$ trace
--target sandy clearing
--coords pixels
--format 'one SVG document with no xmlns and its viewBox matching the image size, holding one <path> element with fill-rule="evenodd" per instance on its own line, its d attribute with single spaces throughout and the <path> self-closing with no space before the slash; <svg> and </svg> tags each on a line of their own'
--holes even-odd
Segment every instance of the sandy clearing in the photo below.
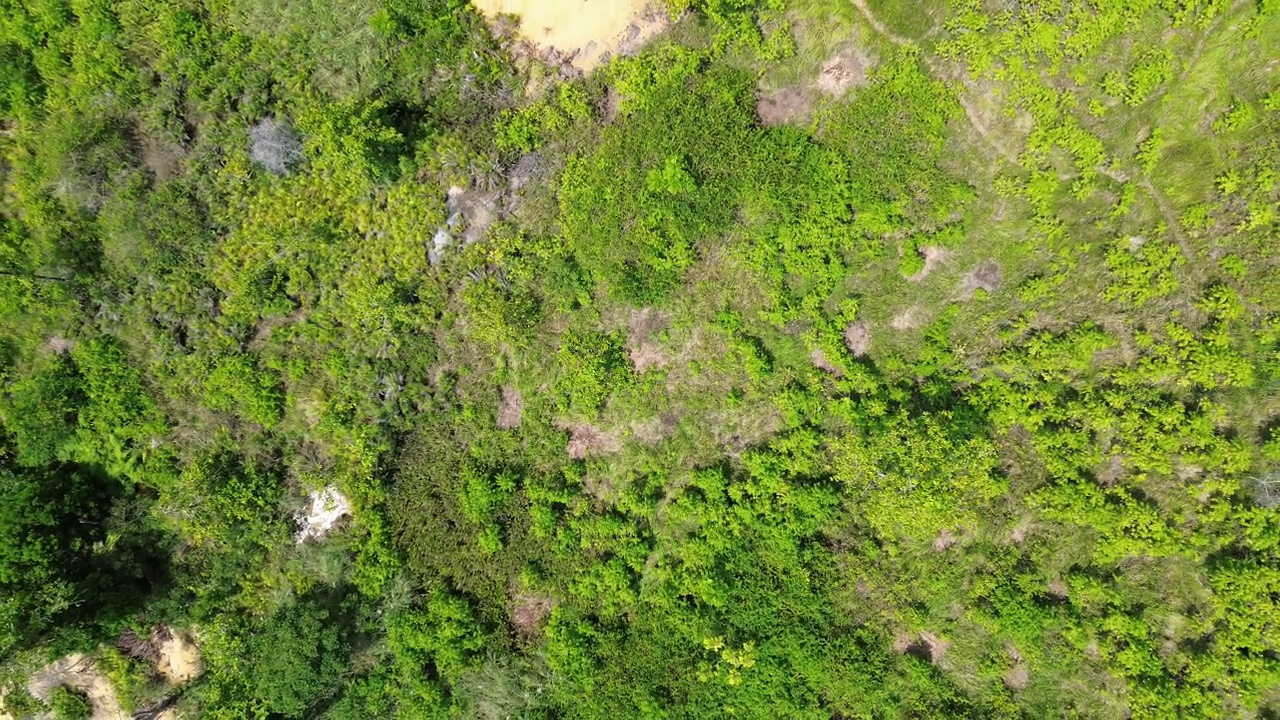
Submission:
<svg viewBox="0 0 1280 720">
<path fill-rule="evenodd" d="M 41 701 L 48 702 L 53 689 L 61 684 L 85 694 L 93 709 L 91 720 L 129 720 L 130 716 L 123 711 L 115 691 L 107 677 L 99 671 L 91 658 L 79 653 L 74 653 L 47 665 L 28 680 L 28 691 Z"/>
<path fill-rule="evenodd" d="M 667 314 L 647 307 L 637 310 L 632 310 L 629 322 L 629 329 L 627 342 L 628 354 L 637 373 L 642 373 L 651 368 L 662 369 L 672 362 L 670 355 L 658 339 L 659 334 L 668 327 L 670 318 Z"/>
<path fill-rule="evenodd" d="M 843 377 L 843 373 L 841 369 L 829 360 L 821 348 L 814 348 L 810 354 L 810 360 L 815 367 L 838 378 Z"/>
<path fill-rule="evenodd" d="M 153 635 L 152 642 L 157 649 L 158 657 L 155 665 L 156 671 L 172 684 L 179 685 L 195 678 L 202 674 L 203 666 L 198 648 L 192 639 L 186 633 L 161 626 Z"/>
<path fill-rule="evenodd" d="M 669 27 L 670 22 L 660 3 L 647 0 L 473 0 L 474 5 L 492 19 L 500 14 L 514 14 L 520 17 L 520 34 L 544 50 L 552 48 L 579 70 L 588 71 L 615 55 L 633 54 L 644 41 Z"/>
</svg>

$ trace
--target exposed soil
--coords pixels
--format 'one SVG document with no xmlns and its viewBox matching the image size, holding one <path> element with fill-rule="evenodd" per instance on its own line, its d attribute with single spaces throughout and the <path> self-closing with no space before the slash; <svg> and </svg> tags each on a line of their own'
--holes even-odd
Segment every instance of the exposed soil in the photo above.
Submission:
<svg viewBox="0 0 1280 720">
<path fill-rule="evenodd" d="M 706 418 L 707 426 L 716 442 L 731 453 L 740 452 L 760 443 L 778 431 L 782 424 L 782 419 L 775 405 L 771 403 L 760 403 L 755 405 L 712 412 Z"/>
<path fill-rule="evenodd" d="M 603 122 L 607 124 L 611 123 L 616 119 L 621 108 L 621 103 L 622 97 L 615 87 L 611 83 L 606 93 L 601 111 L 602 118 Z"/>
<path fill-rule="evenodd" d="M 520 158 L 507 174 L 508 188 L 514 193 L 539 177 L 543 170 L 544 163 L 541 154 L 537 152 L 532 152 L 524 155 Z"/>
<path fill-rule="evenodd" d="M 154 664 L 156 671 L 173 685 L 179 685 L 194 679 L 203 673 L 203 665 L 198 647 L 187 633 L 173 630 L 167 626 L 158 626 L 151 638 L 151 645 L 156 648 L 156 657 Z"/>
<path fill-rule="evenodd" d="M 762 124 L 769 126 L 806 122 L 812 113 L 812 98 L 802 90 L 794 88 L 784 88 L 759 95 L 756 110 Z"/>
<path fill-rule="evenodd" d="M 1014 528 L 1010 534 L 1009 538 L 1012 543 L 1019 544 L 1023 543 L 1026 539 L 1032 528 L 1031 524 L 1024 521 Z"/>
<path fill-rule="evenodd" d="M 1103 466 L 1096 474 L 1097 483 L 1104 488 L 1109 488 L 1114 486 L 1124 477 L 1124 468 L 1122 456 L 1114 455 L 1107 460 Z"/>
<path fill-rule="evenodd" d="M 917 328 L 920 322 L 918 308 L 912 307 L 894 317 L 891 321 L 891 327 L 897 330 L 905 330 Z"/>
<path fill-rule="evenodd" d="M 810 355 L 810 359 L 814 366 L 837 377 L 843 377 L 843 372 L 827 358 L 821 349 L 815 348 Z"/>
<path fill-rule="evenodd" d="M 866 59 L 851 51 L 838 52 L 823 63 L 816 84 L 819 90 L 828 95 L 835 97 L 843 96 L 850 89 L 864 85 L 867 81 L 867 63 Z"/>
<path fill-rule="evenodd" d="M 519 34 L 534 46 L 545 62 L 568 65 L 579 71 L 588 71 L 616 55 L 625 56 L 637 53 L 646 41 L 671 26 L 662 3 L 651 3 L 647 0 L 474 0 L 474 5 L 492 19 L 501 14 L 514 14 L 520 17 Z"/>
<path fill-rule="evenodd" d="M 673 436 L 679 425 L 679 419 L 675 414 L 667 413 L 662 415 L 634 423 L 631 428 L 632 437 L 644 445 L 655 445 Z"/>
<path fill-rule="evenodd" d="M 621 444 L 615 436 L 586 423 L 577 423 L 566 426 L 571 436 L 566 451 L 571 459 L 579 460 L 591 456 L 607 455 L 618 452 L 621 448 Z"/>
<path fill-rule="evenodd" d="M 273 332 L 276 328 L 304 321 L 307 316 L 306 308 L 300 308 L 287 315 L 273 315 L 265 317 L 255 327 L 254 335 L 248 345 L 249 349 L 262 349 L 269 340 Z"/>
<path fill-rule="evenodd" d="M 53 335 L 46 340 L 45 346 L 49 351 L 59 355 L 66 354 L 75 348 L 76 344 L 75 340 L 67 338 L 57 335 Z"/>
<path fill-rule="evenodd" d="M 335 527 L 339 520 L 351 513 L 351 503 L 335 486 L 329 486 L 321 490 L 314 490 L 309 493 L 306 514 L 298 518 L 303 528 L 294 536 L 297 542 L 302 543 L 308 540 L 320 540 Z"/>
<path fill-rule="evenodd" d="M 871 345 L 871 336 L 869 324 L 864 321 L 855 321 L 846 326 L 843 334 L 845 343 L 854 356 L 863 357 L 868 353 Z"/>
<path fill-rule="evenodd" d="M 928 632 L 921 632 L 914 636 L 906 634 L 899 634 L 895 639 L 893 646 L 894 650 L 901 654 L 910 654 L 936 665 L 946 654 L 948 647 L 947 643 L 937 636 Z"/>
<path fill-rule="evenodd" d="M 525 640 L 538 638 L 554 606 L 554 600 L 549 597 L 526 592 L 520 592 L 513 597 L 511 611 L 511 622 L 518 635 Z"/>
<path fill-rule="evenodd" d="M 476 190 L 467 190 L 456 193 L 452 188 L 446 200 L 446 208 L 451 217 L 460 213 L 465 222 L 461 234 L 464 245 L 469 245 L 481 239 L 487 229 L 497 217 L 499 210 L 500 193 L 496 191 L 483 192 Z"/>
<path fill-rule="evenodd" d="M 1056 578 L 1047 584 L 1047 592 L 1052 596 L 1059 599 L 1067 599 L 1069 596 L 1069 586 L 1060 578 Z"/>
<path fill-rule="evenodd" d="M 939 552 L 944 551 L 953 546 L 961 539 L 949 529 L 944 529 L 934 540 L 932 544 L 933 549 Z"/>
<path fill-rule="evenodd" d="M 1012 689 L 1019 690 L 1024 689 L 1027 685 L 1029 681 L 1029 669 L 1025 664 L 1020 663 L 1007 671 L 1003 676 L 1003 680 L 1006 686 Z"/>
<path fill-rule="evenodd" d="M 671 363 L 671 357 L 667 350 L 654 337 L 668 326 L 669 316 L 652 308 L 631 311 L 627 343 L 628 354 L 637 373 L 642 373 L 651 368 L 661 369 Z"/>
<path fill-rule="evenodd" d="M 182 163 L 187 153 L 178 145 L 150 136 L 144 136 L 142 146 L 144 163 L 147 167 L 158 180 L 163 182 L 174 177 L 182 172 Z"/>
<path fill-rule="evenodd" d="M 924 259 L 924 265 L 921 270 L 907 279 L 911 282 L 919 282 L 933 272 L 945 259 L 949 253 L 945 248 L 934 246 L 924 246 L 920 248 L 920 252 Z"/>
<path fill-rule="evenodd" d="M 48 702 L 54 688 L 62 684 L 85 695 L 92 707 L 92 720 L 129 720 L 129 715 L 124 712 L 114 689 L 106 676 L 98 670 L 91 658 L 76 652 L 46 666 L 28 680 L 28 691 L 41 701 Z"/>
<path fill-rule="evenodd" d="M 966 298 L 972 297 L 975 292 L 980 289 L 988 293 L 993 292 L 1000 287 L 1002 280 L 1002 269 L 998 262 L 988 261 L 983 263 L 962 278 L 960 288 L 962 296 Z"/>
<path fill-rule="evenodd" d="M 500 429 L 509 430 L 517 428 L 522 424 L 524 405 L 522 394 L 515 388 L 511 386 L 503 386 L 501 390 L 501 400 L 498 410 L 496 423 Z"/>
</svg>

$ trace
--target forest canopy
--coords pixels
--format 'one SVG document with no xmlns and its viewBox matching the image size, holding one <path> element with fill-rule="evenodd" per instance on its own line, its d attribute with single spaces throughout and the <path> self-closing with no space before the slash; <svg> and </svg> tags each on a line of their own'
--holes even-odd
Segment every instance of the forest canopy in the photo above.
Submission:
<svg viewBox="0 0 1280 720">
<path fill-rule="evenodd" d="M 1280 2 L 1112 0 L 1039 5 L 980 0 L 680 0 L 636 4 L 626 31 L 576 47 L 551 47 L 513 15 L 485 13 L 462 0 L 0 0 L 0 717 L 328 718 L 1280 718 Z"/>
</svg>

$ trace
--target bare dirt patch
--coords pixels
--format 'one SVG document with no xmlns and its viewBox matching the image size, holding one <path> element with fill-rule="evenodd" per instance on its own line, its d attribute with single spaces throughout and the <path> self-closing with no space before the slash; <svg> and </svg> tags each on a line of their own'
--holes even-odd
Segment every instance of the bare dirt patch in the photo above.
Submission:
<svg viewBox="0 0 1280 720">
<path fill-rule="evenodd" d="M 757 99 L 756 110 L 762 124 L 769 126 L 805 122 L 812 114 L 812 99 L 804 91 L 794 88 L 783 88 L 770 92 L 761 94 Z"/>
<path fill-rule="evenodd" d="M 553 598 L 528 592 L 519 592 L 513 597 L 510 617 L 512 625 L 522 639 L 534 639 L 539 636 L 549 617 L 554 606 Z"/>
<path fill-rule="evenodd" d="M 1096 473 L 1096 479 L 1098 484 L 1105 488 L 1110 488 L 1118 484 L 1125 474 L 1123 462 L 1123 458 L 1118 455 L 1112 455 Z"/>
<path fill-rule="evenodd" d="M 177 176 L 182 170 L 182 163 L 186 156 L 186 152 L 180 146 L 152 136 L 144 136 L 142 146 L 144 163 L 147 167 L 158 180 L 163 182 Z"/>
<path fill-rule="evenodd" d="M 843 334 L 845 344 L 855 357 L 863 357 L 869 352 L 871 344 L 870 325 L 864 321 L 856 321 L 847 325 Z"/>
<path fill-rule="evenodd" d="M 901 654 L 910 654 L 936 665 L 940 662 L 947 652 L 948 647 L 947 643 L 937 636 L 931 633 L 923 631 L 914 636 L 904 633 L 898 635 L 895 639 L 893 646 L 894 650 Z"/>
<path fill-rule="evenodd" d="M 203 672 L 203 666 L 198 647 L 188 634 L 162 625 L 154 631 L 149 643 L 156 648 L 155 670 L 172 685 L 179 685 L 199 677 Z"/>
<path fill-rule="evenodd" d="M 843 377 L 843 373 L 840 368 L 833 364 L 826 356 L 820 348 L 815 348 L 810 355 L 810 359 L 814 366 L 837 377 Z"/>
<path fill-rule="evenodd" d="M 306 319 L 308 313 L 305 308 L 299 308 L 288 315 L 273 315 L 262 318 L 255 328 L 253 337 L 248 344 L 249 349 L 258 350 L 264 348 L 271 337 L 274 330 L 280 327 L 302 322 Z"/>
<path fill-rule="evenodd" d="M 920 252 L 924 259 L 924 265 L 921 270 L 907 279 L 911 282 L 919 282 L 932 273 L 945 259 L 949 252 L 944 248 L 936 246 L 924 246 L 920 248 Z"/>
<path fill-rule="evenodd" d="M 821 92 L 834 97 L 842 97 L 848 90 L 867 84 L 867 59 L 851 51 L 839 51 L 823 63 L 815 84 Z"/>
<path fill-rule="evenodd" d="M 320 540 L 332 530 L 341 518 L 350 515 L 352 509 L 350 502 L 336 487 L 331 485 L 320 490 L 314 490 L 309 493 L 307 508 L 304 514 L 299 516 L 298 520 L 302 527 L 295 536 L 297 542 L 302 543 L 308 540 Z"/>
<path fill-rule="evenodd" d="M 524 405 L 522 394 L 515 388 L 511 386 L 503 386 L 501 390 L 501 399 L 497 414 L 496 424 L 500 429 L 509 430 L 517 428 L 522 424 Z"/>
<path fill-rule="evenodd" d="M 621 444 L 615 436 L 587 423 L 576 423 L 566 426 L 571 436 L 566 450 L 571 459 L 580 460 L 592 456 L 606 455 L 618 452 L 621 448 Z"/>
<path fill-rule="evenodd" d="M 1060 578 L 1056 578 L 1049 582 L 1046 589 L 1050 596 L 1060 599 L 1067 599 L 1069 596 L 1069 586 Z"/>
<path fill-rule="evenodd" d="M 56 335 L 52 335 L 46 340 L 45 347 L 49 351 L 62 356 L 75 348 L 76 344 L 75 340 Z"/>
<path fill-rule="evenodd" d="M 503 13 L 520 16 L 519 33 L 545 56 L 586 72 L 616 55 L 626 56 L 636 53 L 646 41 L 670 26 L 670 19 L 660 3 L 652 3 L 647 0 L 474 0 L 474 5 L 492 19 Z"/>
<path fill-rule="evenodd" d="M 1002 281 L 1002 269 L 998 262 L 988 261 L 983 263 L 962 278 L 960 289 L 963 297 L 970 298 L 979 289 L 989 293 L 998 289 Z"/>
<path fill-rule="evenodd" d="M 1012 543 L 1019 545 L 1025 541 L 1032 528 L 1030 523 L 1024 521 L 1015 527 L 1011 532 L 1009 538 Z"/>
<path fill-rule="evenodd" d="M 945 529 L 932 541 L 932 546 L 935 551 L 942 552 L 955 545 L 961 539 L 949 529 Z"/>
<path fill-rule="evenodd" d="M 64 685 L 85 695 L 92 707 L 92 720 L 128 720 L 130 716 L 123 710 L 116 693 L 109 680 L 96 666 L 92 659 L 76 652 L 46 666 L 28 680 L 28 692 L 42 701 L 48 702 L 52 692 L 58 685 Z"/>
<path fill-rule="evenodd" d="M 637 373 L 642 373 L 651 368 L 664 369 L 671 361 L 671 356 L 657 340 L 656 335 L 668 326 L 669 316 L 652 308 L 631 311 L 627 343 L 628 354 Z"/>
<path fill-rule="evenodd" d="M 919 316 L 920 314 L 918 307 L 912 307 L 894 317 L 891 321 L 891 327 L 897 330 L 906 330 L 918 327 L 921 321 Z"/>
<path fill-rule="evenodd" d="M 638 421 L 631 426 L 631 436 L 643 444 L 653 446 L 673 436 L 679 425 L 679 419 L 675 414 L 667 413 L 642 421 Z"/>
<path fill-rule="evenodd" d="M 1027 685 L 1029 681 L 1029 669 L 1024 663 L 1019 663 L 1004 673 L 1003 678 L 1005 685 L 1011 689 L 1018 690 L 1024 689 Z"/>
</svg>

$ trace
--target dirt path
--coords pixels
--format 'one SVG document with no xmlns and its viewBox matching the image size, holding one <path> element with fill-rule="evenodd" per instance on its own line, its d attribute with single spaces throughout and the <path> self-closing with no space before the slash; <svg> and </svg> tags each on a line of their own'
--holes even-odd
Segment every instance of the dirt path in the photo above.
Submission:
<svg viewBox="0 0 1280 720">
<path fill-rule="evenodd" d="M 1199 263 L 1190 262 L 1197 258 L 1195 247 L 1190 238 L 1183 231 L 1180 219 L 1168 198 L 1149 180 L 1145 178 L 1138 183 L 1151 197 L 1165 220 L 1168 232 L 1174 237 L 1188 263 L 1184 267 L 1186 272 L 1193 274 L 1198 281 L 1205 281 L 1202 273 L 1198 271 Z"/>
<path fill-rule="evenodd" d="M 875 30 L 883 35 L 892 42 L 899 45 L 914 45 L 914 42 L 907 38 L 897 35 L 890 30 L 880 21 L 876 17 L 864 0 L 852 0 L 853 4 L 858 8 L 868 22 Z"/>
<path fill-rule="evenodd" d="M 76 653 L 49 664 L 32 676 L 28 682 L 28 691 L 38 699 L 47 702 L 54 688 L 62 684 L 82 693 L 87 697 L 93 708 L 92 720 L 130 720 L 130 716 L 123 711 L 115 691 L 110 682 L 96 667 L 92 660 L 83 654 Z"/>
<path fill-rule="evenodd" d="M 980 112 L 965 94 L 970 88 L 968 83 L 963 83 L 962 88 L 956 90 L 955 95 L 964 112 L 965 118 L 984 142 L 1001 157 L 1016 162 L 1018 151 L 997 141 L 993 135 L 992 131 L 980 117 Z M 865 0 L 850 0 L 861 13 L 872 28 L 895 44 L 902 46 L 915 46 L 914 41 L 891 31 L 886 25 L 877 18 Z M 930 56 L 925 60 L 936 76 L 945 78 L 949 75 L 934 57 Z"/>
</svg>

